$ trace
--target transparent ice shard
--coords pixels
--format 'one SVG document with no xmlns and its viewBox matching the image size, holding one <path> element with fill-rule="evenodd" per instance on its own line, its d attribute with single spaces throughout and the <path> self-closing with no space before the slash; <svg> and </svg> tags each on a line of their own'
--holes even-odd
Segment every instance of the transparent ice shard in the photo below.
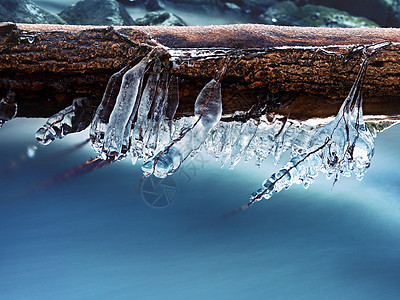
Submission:
<svg viewBox="0 0 400 300">
<path fill-rule="evenodd" d="M 349 177 L 352 173 L 356 175 L 357 179 L 361 180 L 366 170 L 369 166 L 374 152 L 373 136 L 367 128 L 363 119 L 362 106 L 362 84 L 369 58 L 365 58 L 361 65 L 358 75 L 348 95 L 342 105 L 337 115 L 333 121 L 315 131 L 311 131 L 311 138 L 306 139 L 307 143 L 303 143 L 293 146 L 291 159 L 285 166 L 265 180 L 262 187 L 256 192 L 251 195 L 251 199 L 248 206 L 257 201 L 263 199 L 268 199 L 275 193 L 288 188 L 294 183 L 303 184 L 306 189 L 320 172 L 326 173 L 328 178 L 335 177 L 335 182 L 342 176 Z"/>
<path fill-rule="evenodd" d="M 179 104 L 179 93 L 178 78 L 172 75 L 169 81 L 167 100 L 166 101 L 162 120 L 160 120 L 159 124 L 159 130 L 154 132 L 158 134 L 157 144 L 147 144 L 147 150 L 143 158 L 145 161 L 154 155 L 157 150 L 162 149 L 168 145 L 173 138 L 174 131 L 176 131 L 176 127 L 173 120 Z M 175 133 L 179 134 L 180 130 Z"/>
<path fill-rule="evenodd" d="M 170 78 L 168 91 L 167 104 L 166 104 L 164 120 L 161 134 L 163 135 L 161 139 L 164 140 L 171 140 L 174 129 L 174 119 L 179 103 L 179 78 L 175 76 L 171 76 Z"/>
<path fill-rule="evenodd" d="M 131 158 L 134 164 L 138 158 L 142 158 L 144 156 L 142 154 L 146 145 L 145 138 L 148 134 L 150 123 L 149 113 L 151 109 L 152 104 L 156 94 L 158 80 L 159 80 L 161 70 L 161 66 L 157 61 L 153 67 L 153 73 L 149 75 L 142 94 L 141 97 L 140 104 L 138 109 L 137 118 L 132 131 L 132 145 L 130 153 Z"/>
<path fill-rule="evenodd" d="M 248 148 L 250 144 L 254 138 L 257 130 L 257 127 L 253 120 L 250 119 L 245 123 L 242 124 L 241 128 L 236 140 L 232 146 L 232 148 L 230 156 L 230 167 L 233 168 L 241 159 Z"/>
<path fill-rule="evenodd" d="M 92 99 L 85 97 L 80 98 L 76 98 L 71 105 L 54 115 L 50 117 L 42 127 L 38 129 L 35 136 L 38 142 L 43 145 L 47 145 L 57 138 L 60 139 L 68 134 L 81 131 L 85 129 L 90 123 L 91 117 L 93 114 L 94 108 Z"/>
<path fill-rule="evenodd" d="M 231 169 L 242 159 L 246 162 L 250 161 L 255 156 L 257 166 L 260 166 L 264 159 L 270 155 L 273 155 L 275 162 L 279 161 L 282 153 L 291 149 L 295 141 L 300 142 L 299 137 L 304 127 L 308 135 L 313 128 L 295 120 L 290 120 L 282 116 L 278 116 L 270 121 L 266 116 L 262 116 L 256 119 L 250 119 L 245 122 L 220 122 L 213 130 L 205 144 L 207 151 L 221 162 L 221 167 L 229 163 Z"/>
<path fill-rule="evenodd" d="M 8 90 L 6 96 L 0 100 L 0 129 L 4 124 L 4 123 L 12 119 L 16 116 L 17 112 L 17 104 L 15 101 L 15 94 L 12 90 Z"/>
<path fill-rule="evenodd" d="M 132 122 L 137 109 L 140 96 L 140 91 L 143 78 L 148 62 L 148 58 L 146 57 L 133 67 L 123 75 L 121 86 L 113 109 L 109 118 L 109 122 L 104 135 L 104 141 L 101 156 L 104 160 L 109 159 L 116 159 L 125 153 L 121 152 L 124 144 L 127 140 Z"/>
<path fill-rule="evenodd" d="M 165 110 L 167 102 L 168 92 L 168 85 L 169 81 L 168 72 L 165 71 L 160 74 L 160 76 L 156 86 L 155 95 L 152 105 L 151 114 L 149 121 L 149 128 L 146 133 L 144 140 L 146 144 L 146 150 L 143 154 L 145 159 L 154 155 L 154 150 L 155 152 L 160 142 L 159 140 L 160 128 L 165 116 Z M 168 138 L 167 142 L 170 140 Z"/>
<path fill-rule="evenodd" d="M 108 82 L 105 92 L 104 92 L 102 100 L 95 113 L 93 119 L 91 123 L 90 133 L 90 137 L 92 142 L 92 147 L 97 154 L 100 154 L 103 146 L 104 138 L 105 134 L 109 121 L 110 116 L 115 104 L 119 91 L 122 82 L 122 78 L 124 74 L 128 67 L 125 67 L 118 72 L 112 75 Z"/>
<path fill-rule="evenodd" d="M 142 167 L 145 174 L 153 174 L 159 178 L 163 178 L 170 174 L 174 173 L 185 159 L 194 151 L 198 150 L 204 143 L 210 131 L 220 120 L 222 112 L 222 104 L 221 87 L 220 83 L 215 80 L 211 80 L 202 90 L 198 96 L 195 103 L 195 117 L 192 118 L 192 125 L 184 128 L 178 137 L 170 142 L 167 146 L 160 151 L 152 158 L 144 163 Z"/>
<path fill-rule="evenodd" d="M 123 69 L 111 77 L 101 103 L 97 110 L 91 126 L 91 138 L 93 148 L 103 160 L 110 160 L 121 159 L 130 156 L 134 164 L 138 159 L 145 159 L 154 155 L 156 149 L 166 145 L 170 142 L 172 134 L 172 120 L 176 111 L 179 99 L 169 98 L 169 91 L 170 77 L 168 69 L 158 57 L 154 58 L 149 54 L 133 67 L 127 71 Z"/>
</svg>

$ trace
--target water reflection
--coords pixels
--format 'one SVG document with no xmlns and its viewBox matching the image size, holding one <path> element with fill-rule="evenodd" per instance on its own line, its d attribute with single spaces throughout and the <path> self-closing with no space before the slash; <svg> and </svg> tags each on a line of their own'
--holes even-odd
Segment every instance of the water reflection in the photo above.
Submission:
<svg viewBox="0 0 400 300">
<path fill-rule="evenodd" d="M 376 140 L 374 161 L 362 183 L 352 179 L 341 181 L 331 191 L 331 183 L 321 178 L 306 191 L 297 186 L 278 194 L 271 200 L 230 218 L 220 218 L 222 214 L 240 205 L 265 177 L 276 169 L 271 159 L 266 159 L 260 168 L 239 161 L 234 170 L 222 169 L 205 152 L 201 152 L 207 162 L 189 181 L 184 174 L 176 173 L 171 178 L 175 181 L 177 190 L 175 201 L 165 209 L 152 209 L 142 200 L 138 186 L 141 170 L 127 160 L 112 164 L 88 175 L 62 182 L 57 185 L 8 201 L 9 197 L 20 190 L 63 172 L 92 155 L 92 149 L 88 144 L 75 152 L 50 160 L 51 155 L 85 139 L 89 135 L 87 131 L 73 135 L 39 150 L 35 159 L 26 161 L 0 180 L 2 192 L 0 215 L 0 265 L 0 295 L 2 299 L 25 298 L 56 299 L 87 298 L 130 298 L 133 294 L 145 299 L 174 298 L 197 298 L 211 296 L 222 299 L 237 298 L 309 299 L 314 298 L 334 299 L 347 297 L 396 299 L 400 297 L 399 282 L 400 221 L 398 140 L 400 128 L 396 126 L 379 134 Z M 38 128 L 45 120 L 14 119 L 4 125 L 0 133 L 0 166 L 6 165 L 34 141 L 31 128 Z"/>
</svg>

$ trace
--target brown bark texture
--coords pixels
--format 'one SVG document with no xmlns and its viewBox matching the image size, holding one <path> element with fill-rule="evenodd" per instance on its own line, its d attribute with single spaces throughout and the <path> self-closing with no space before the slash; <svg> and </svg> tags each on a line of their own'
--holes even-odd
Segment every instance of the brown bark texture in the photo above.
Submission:
<svg viewBox="0 0 400 300">
<path fill-rule="evenodd" d="M 2 23 L 0 27 L 0 99 L 12 91 L 18 104 L 18 116 L 46 117 L 70 105 L 75 97 L 91 96 L 99 103 L 108 80 L 111 75 L 133 61 L 138 54 L 158 45 L 166 47 L 171 55 L 170 73 L 178 77 L 180 102 L 177 115 L 189 115 L 193 113 L 193 105 L 199 91 L 210 79 L 221 76 L 221 70 L 227 67 L 221 78 L 224 114 L 232 114 L 238 111 L 247 111 L 258 104 L 268 111 L 276 109 L 289 102 L 296 102 L 294 113 L 300 118 L 313 114 L 322 117 L 335 113 L 351 87 L 363 58 L 364 45 L 369 53 L 376 44 L 386 45 L 371 57 L 364 84 L 365 114 L 400 115 L 400 29 L 375 28 L 345 29 L 286 27 L 259 25 L 236 25 L 195 27 L 106 27 L 51 25 L 37 25 Z"/>
</svg>

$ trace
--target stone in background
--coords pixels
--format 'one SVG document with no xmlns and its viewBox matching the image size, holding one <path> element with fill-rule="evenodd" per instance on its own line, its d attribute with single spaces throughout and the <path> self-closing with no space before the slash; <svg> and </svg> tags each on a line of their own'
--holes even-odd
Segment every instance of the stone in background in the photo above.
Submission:
<svg viewBox="0 0 400 300">
<path fill-rule="evenodd" d="M 135 24 L 132 18 L 126 10 L 124 6 L 115 0 L 82 0 L 62 11 L 59 15 L 67 24 L 88 25 L 102 25 L 125 26 L 130 26 Z"/>
<path fill-rule="evenodd" d="M 66 24 L 60 17 L 45 10 L 41 8 L 31 1 L 29 0 L 0 0 L 0 22 L 30 23 L 47 24 Z"/>
<path fill-rule="evenodd" d="M 167 11 L 153 11 L 155 12 L 150 12 L 146 14 L 143 18 L 139 18 L 135 20 L 135 25 L 142 26 L 186 26 L 187 24 L 179 17 L 178 16 Z"/>
<path fill-rule="evenodd" d="M 365 17 L 377 23 L 383 27 L 400 27 L 400 0 L 294 0 L 294 2 L 305 4 L 307 3 L 312 4 L 322 5 L 335 8 L 341 10 L 346 11 L 352 15 L 361 16 Z"/>
<path fill-rule="evenodd" d="M 264 13 L 259 16 L 263 24 L 280 25 L 305 26 L 320 27 L 379 27 L 379 25 L 363 17 L 352 16 L 346 12 L 331 8 L 319 5 L 312 5 L 308 4 L 303 6 L 297 6 L 291 1 L 282 1 L 268 8 Z"/>
</svg>

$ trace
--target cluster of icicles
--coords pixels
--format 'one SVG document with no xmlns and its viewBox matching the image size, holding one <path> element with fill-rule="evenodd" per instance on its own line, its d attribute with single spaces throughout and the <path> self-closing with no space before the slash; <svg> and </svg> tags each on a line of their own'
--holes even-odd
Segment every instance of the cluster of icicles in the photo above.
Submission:
<svg viewBox="0 0 400 300">
<path fill-rule="evenodd" d="M 349 177 L 353 172 L 360 181 L 370 164 L 374 149 L 373 137 L 365 125 L 362 113 L 362 82 L 368 62 L 367 57 L 362 63 L 357 79 L 334 120 L 323 126 L 305 125 L 295 121 L 278 119 L 270 121 L 264 116 L 244 122 L 221 122 L 222 108 L 221 84 L 218 79 L 212 79 L 200 92 L 195 102 L 194 116 L 174 119 L 179 102 L 178 78 L 171 76 L 160 60 L 147 56 L 131 68 L 127 67 L 116 73 L 110 78 L 101 103 L 97 109 L 90 125 L 90 137 L 94 151 L 103 160 L 115 161 L 129 157 L 134 164 L 139 160 L 143 161 L 142 170 L 147 177 L 152 174 L 161 178 L 174 173 L 185 160 L 195 155 L 202 147 L 221 161 L 222 165 L 235 166 L 242 158 L 247 162 L 254 157 L 258 166 L 270 154 L 277 163 L 284 151 L 290 151 L 291 155 L 290 161 L 281 169 L 269 177 L 258 191 L 252 194 L 247 207 L 258 200 L 270 198 L 274 193 L 290 187 L 294 183 L 303 184 L 306 189 L 320 172 L 326 173 L 329 178 L 334 177 L 336 182 L 340 176 Z M 53 116 L 37 133 L 37 138 L 42 144 L 46 144 L 71 132 L 73 127 L 84 127 L 76 116 L 76 107 L 81 107 L 79 98 L 68 108 Z"/>
</svg>

